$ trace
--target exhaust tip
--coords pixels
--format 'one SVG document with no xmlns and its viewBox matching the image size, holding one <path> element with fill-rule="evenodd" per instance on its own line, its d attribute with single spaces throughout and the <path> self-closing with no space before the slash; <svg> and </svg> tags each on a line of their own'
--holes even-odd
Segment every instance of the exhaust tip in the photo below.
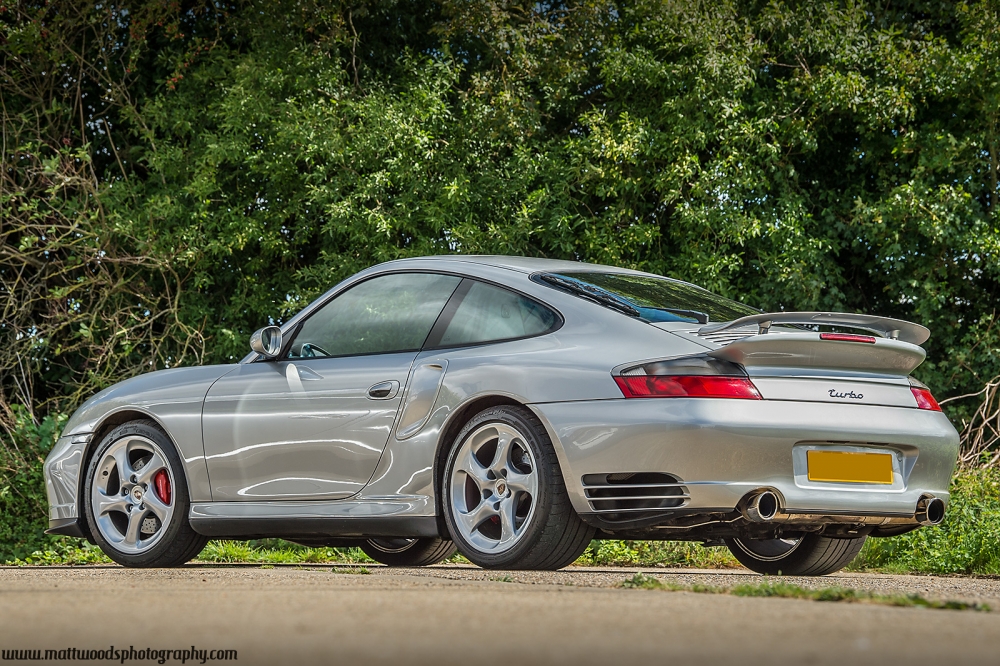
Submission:
<svg viewBox="0 0 1000 666">
<path fill-rule="evenodd" d="M 779 501 L 777 495 L 773 492 L 769 490 L 764 490 L 753 495 L 746 503 L 746 507 L 744 513 L 745 517 L 754 522 L 767 522 L 775 518 L 779 510 Z"/>
<path fill-rule="evenodd" d="M 929 526 L 938 525 L 943 521 L 945 514 L 945 504 L 940 498 L 925 496 L 918 501 L 915 515 L 915 519 L 922 525 Z"/>
</svg>

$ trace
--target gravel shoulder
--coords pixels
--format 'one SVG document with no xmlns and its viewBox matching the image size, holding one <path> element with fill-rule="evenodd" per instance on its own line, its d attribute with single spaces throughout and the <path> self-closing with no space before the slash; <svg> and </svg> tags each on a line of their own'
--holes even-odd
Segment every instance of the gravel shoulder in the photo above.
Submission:
<svg viewBox="0 0 1000 666">
<path fill-rule="evenodd" d="M 616 585 L 640 571 L 676 585 L 726 587 L 762 581 L 762 577 L 743 571 L 706 571 L 683 569 L 572 568 L 558 572 L 487 571 L 468 566 L 438 566 L 419 569 L 364 568 L 335 565 L 273 566 L 192 565 L 168 570 L 127 570 L 116 566 L 0 568 L 0 649 L 94 649 L 108 646 L 165 649 L 237 649 L 238 663 L 465 664 L 486 660 L 530 664 L 661 663 L 680 660 L 690 663 L 794 664 L 880 664 L 906 661 L 913 664 L 994 662 L 1000 639 L 1000 579 L 856 574 L 782 580 L 805 587 L 847 587 L 883 594 L 919 594 L 929 599 L 986 602 L 998 611 L 988 613 L 663 591 L 618 589 Z"/>
</svg>

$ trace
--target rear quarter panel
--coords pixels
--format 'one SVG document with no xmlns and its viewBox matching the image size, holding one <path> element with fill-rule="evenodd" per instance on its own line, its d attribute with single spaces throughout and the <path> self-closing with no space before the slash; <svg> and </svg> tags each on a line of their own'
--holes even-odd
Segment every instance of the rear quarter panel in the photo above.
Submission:
<svg viewBox="0 0 1000 666">
<path fill-rule="evenodd" d="M 534 338 L 469 347 L 421 352 L 414 363 L 414 368 L 433 363 L 447 364 L 430 416 L 420 431 L 401 440 L 394 432 L 363 496 L 404 495 L 435 496 L 435 466 L 440 448 L 451 446 L 450 435 L 476 414 L 467 408 L 483 398 L 497 397 L 524 404 L 620 399 L 622 395 L 610 372 L 617 365 L 655 358 L 703 353 L 707 348 L 611 310 L 530 281 L 527 275 L 502 269 L 484 270 L 480 277 L 513 287 L 550 305 L 561 314 L 565 323 L 555 332 Z M 561 463 L 566 464 L 565 451 L 551 427 L 545 423 Z"/>
</svg>

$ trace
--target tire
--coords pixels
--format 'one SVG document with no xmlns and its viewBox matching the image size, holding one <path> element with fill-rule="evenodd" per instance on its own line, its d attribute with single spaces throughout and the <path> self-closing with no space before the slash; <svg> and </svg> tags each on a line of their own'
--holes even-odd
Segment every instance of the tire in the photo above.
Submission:
<svg viewBox="0 0 1000 666">
<path fill-rule="evenodd" d="M 385 538 L 366 540 L 361 546 L 362 551 L 372 559 L 383 564 L 393 567 L 417 567 L 435 564 L 453 555 L 457 549 L 452 541 L 438 538 L 399 539 Z"/>
<path fill-rule="evenodd" d="M 571 505 L 553 446 L 539 419 L 526 407 L 503 405 L 484 410 L 471 419 L 455 438 L 444 469 L 443 500 L 445 521 L 456 547 L 471 562 L 485 568 L 557 570 L 570 564 L 583 554 L 596 531 L 581 520 Z"/>
<path fill-rule="evenodd" d="M 138 420 L 120 425 L 107 434 L 98 446 L 87 467 L 82 505 L 89 528 L 96 543 L 109 558 L 125 567 L 177 567 L 197 556 L 209 539 L 194 532 L 188 521 L 189 495 L 181 461 L 170 439 L 152 420 Z"/>
<path fill-rule="evenodd" d="M 808 534 L 794 540 L 768 539 L 763 540 L 726 538 L 726 545 L 737 560 L 747 568 L 758 573 L 770 575 L 819 576 L 831 574 L 841 570 L 853 561 L 861 550 L 867 537 L 851 538 L 834 538 Z"/>
</svg>

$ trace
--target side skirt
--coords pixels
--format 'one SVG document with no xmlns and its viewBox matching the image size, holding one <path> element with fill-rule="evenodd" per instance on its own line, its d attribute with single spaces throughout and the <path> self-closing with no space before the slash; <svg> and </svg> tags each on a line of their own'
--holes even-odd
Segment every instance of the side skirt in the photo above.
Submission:
<svg viewBox="0 0 1000 666">
<path fill-rule="evenodd" d="M 214 538 L 230 538 L 245 539 L 279 537 L 288 539 L 334 537 L 440 537 L 437 518 L 433 515 L 413 515 L 418 511 L 426 511 L 425 498 L 421 497 L 408 501 L 396 498 L 392 501 L 270 502 L 229 502 L 192 504 L 189 516 L 191 527 L 200 534 Z"/>
<path fill-rule="evenodd" d="M 254 539 L 263 538 L 283 538 L 291 540 L 328 537 L 385 537 L 404 538 L 439 537 L 436 517 L 408 516 L 404 517 L 361 518 L 300 518 L 280 519 L 270 518 L 204 519 L 191 519 L 191 526 L 197 533 L 213 538 Z"/>
</svg>

